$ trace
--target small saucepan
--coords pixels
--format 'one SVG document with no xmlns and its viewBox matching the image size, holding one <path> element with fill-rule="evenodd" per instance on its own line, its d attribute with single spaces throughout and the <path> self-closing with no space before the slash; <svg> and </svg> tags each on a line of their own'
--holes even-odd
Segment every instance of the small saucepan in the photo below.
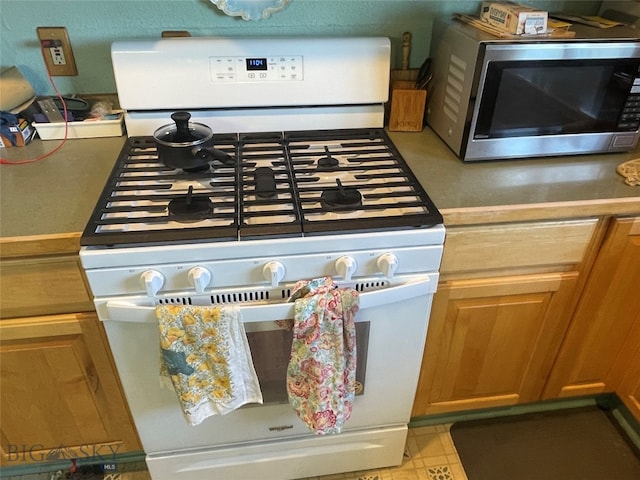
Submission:
<svg viewBox="0 0 640 480">
<path fill-rule="evenodd" d="M 213 131 L 207 125 L 188 121 L 191 117 L 190 113 L 185 111 L 179 111 L 172 114 L 171 118 L 175 123 L 162 126 L 155 131 L 153 136 L 157 146 L 159 160 L 170 168 L 179 168 L 187 171 L 194 170 L 207 169 L 210 161 L 217 161 L 227 166 L 234 166 L 236 162 L 233 158 L 224 152 L 214 148 Z"/>
</svg>

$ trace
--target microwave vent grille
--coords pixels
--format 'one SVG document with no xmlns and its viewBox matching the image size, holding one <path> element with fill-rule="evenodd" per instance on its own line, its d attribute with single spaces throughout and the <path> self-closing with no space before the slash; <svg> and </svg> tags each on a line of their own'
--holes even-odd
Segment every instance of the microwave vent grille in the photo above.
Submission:
<svg viewBox="0 0 640 480">
<path fill-rule="evenodd" d="M 462 99 L 462 92 L 465 81 L 465 76 L 467 69 L 467 62 L 454 54 L 450 54 L 443 105 L 443 111 L 454 123 L 458 122 Z"/>
</svg>

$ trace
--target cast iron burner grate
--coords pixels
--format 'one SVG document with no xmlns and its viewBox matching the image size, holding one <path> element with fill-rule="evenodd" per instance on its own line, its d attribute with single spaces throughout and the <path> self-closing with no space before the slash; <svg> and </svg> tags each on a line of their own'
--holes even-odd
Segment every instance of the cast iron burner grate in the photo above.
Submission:
<svg viewBox="0 0 640 480">
<path fill-rule="evenodd" d="M 202 171 L 188 172 L 167 167 L 161 163 L 152 137 L 131 137 L 124 145 L 81 239 L 82 246 L 182 243 L 205 241 L 221 241 L 429 227 L 442 222 L 442 217 L 383 129 L 345 129 L 291 132 L 270 132 L 214 135 L 214 146 L 237 160 L 233 166 L 212 165 Z"/>
</svg>

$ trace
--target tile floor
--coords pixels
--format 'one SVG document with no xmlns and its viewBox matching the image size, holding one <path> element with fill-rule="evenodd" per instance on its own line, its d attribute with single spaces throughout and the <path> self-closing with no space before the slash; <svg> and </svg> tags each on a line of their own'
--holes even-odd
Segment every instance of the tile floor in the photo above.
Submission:
<svg viewBox="0 0 640 480">
<path fill-rule="evenodd" d="M 407 441 L 404 461 L 401 466 L 310 478 L 304 480 L 468 480 L 463 469 L 449 433 L 450 424 L 410 428 Z M 142 469 L 109 474 L 105 474 L 103 480 L 150 480 L 148 473 Z M 43 474 L 8 477 L 7 480 L 63 480 L 54 474 Z"/>
</svg>

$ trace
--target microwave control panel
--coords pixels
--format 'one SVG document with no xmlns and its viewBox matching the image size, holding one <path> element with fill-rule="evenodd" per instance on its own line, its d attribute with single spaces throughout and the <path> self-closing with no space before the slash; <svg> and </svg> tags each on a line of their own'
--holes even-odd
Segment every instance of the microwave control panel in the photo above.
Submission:
<svg viewBox="0 0 640 480">
<path fill-rule="evenodd" d="M 620 130 L 629 130 L 633 131 L 640 128 L 640 76 L 633 79 L 633 84 L 631 87 L 630 93 L 624 105 L 617 125 Z"/>
<path fill-rule="evenodd" d="M 209 58 L 212 81 L 225 83 L 244 82 L 300 81 L 304 79 L 303 64 L 303 57 L 296 55 L 281 55 L 260 57 L 218 56 Z"/>
</svg>

